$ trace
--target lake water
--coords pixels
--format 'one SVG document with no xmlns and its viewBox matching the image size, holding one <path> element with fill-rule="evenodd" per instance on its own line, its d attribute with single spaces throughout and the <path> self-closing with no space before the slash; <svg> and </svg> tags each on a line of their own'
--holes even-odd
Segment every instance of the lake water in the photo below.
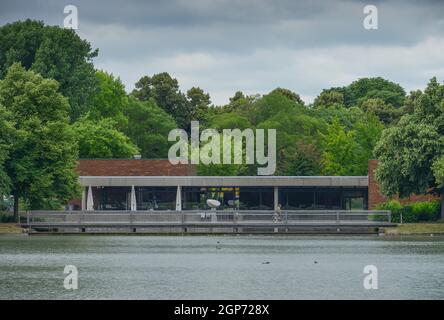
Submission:
<svg viewBox="0 0 444 320">
<path fill-rule="evenodd" d="M 444 237 L 433 237 L 400 238 L 369 236 L 359 237 L 309 236 L 93 236 L 9 236 L 0 236 L 0 299 L 7 299 L 402 299 L 444 299 Z M 66 290 L 63 285 L 65 265 L 76 265 L 79 274 L 77 290 Z M 378 290 L 366 290 L 363 285 L 365 276 L 363 272 L 365 265 L 376 265 L 378 272 Z"/>
</svg>

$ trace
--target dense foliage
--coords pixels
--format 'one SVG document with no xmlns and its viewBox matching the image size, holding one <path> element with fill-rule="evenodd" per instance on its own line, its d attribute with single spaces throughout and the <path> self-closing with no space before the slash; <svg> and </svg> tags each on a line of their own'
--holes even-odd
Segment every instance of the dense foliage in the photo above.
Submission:
<svg viewBox="0 0 444 320">
<path fill-rule="evenodd" d="M 182 128 L 189 132 L 191 120 L 199 120 L 201 128 L 228 129 L 277 129 L 277 160 L 276 175 L 367 175 L 367 160 L 377 157 L 380 161 L 376 175 L 384 194 L 406 196 L 412 193 L 439 192 L 444 189 L 444 86 L 432 79 L 424 92 L 418 90 L 407 94 L 400 85 L 379 77 L 359 79 L 346 86 L 323 89 L 311 105 L 303 102 L 298 93 L 285 88 L 277 88 L 266 94 L 246 95 L 238 90 L 225 106 L 212 105 L 210 95 L 196 85 L 182 92 L 178 81 L 166 72 L 143 76 L 138 80 L 132 93 L 128 94 L 120 79 L 107 71 L 95 70 L 92 59 L 99 53 L 72 30 L 51 26 L 45 26 L 42 22 L 27 20 L 0 26 L 0 195 L 21 197 L 29 208 L 54 208 L 73 197 L 78 191 L 77 178 L 74 170 L 77 158 L 130 158 L 139 153 L 145 158 L 167 158 L 169 146 L 168 134 L 171 129 Z M 257 175 L 257 165 L 199 165 L 198 172 L 203 175 Z"/>
<path fill-rule="evenodd" d="M 437 201 L 430 201 L 418 202 L 410 204 L 403 205 L 397 200 L 390 200 L 386 202 L 379 205 L 376 209 L 385 210 L 390 210 L 392 214 L 392 222 L 399 223 L 401 222 L 406 223 L 410 223 L 430 221 L 436 221 L 439 217 L 439 213 L 440 203 Z"/>
</svg>

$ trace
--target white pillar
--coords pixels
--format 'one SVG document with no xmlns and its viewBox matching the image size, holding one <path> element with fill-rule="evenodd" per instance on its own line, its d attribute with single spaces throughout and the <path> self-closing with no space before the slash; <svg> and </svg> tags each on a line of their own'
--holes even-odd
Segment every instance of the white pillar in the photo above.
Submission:
<svg viewBox="0 0 444 320">
<path fill-rule="evenodd" d="M 89 185 L 88 190 L 87 199 L 86 210 L 88 211 L 92 211 L 94 210 L 94 206 L 93 199 L 92 189 L 91 185 Z"/>
<path fill-rule="evenodd" d="M 278 188 L 276 185 L 274 188 L 274 210 L 276 211 L 278 209 L 279 201 L 279 195 Z"/>
<path fill-rule="evenodd" d="M 182 206 L 181 191 L 181 186 L 177 186 L 176 203 L 176 211 L 180 211 L 182 210 Z"/>
<path fill-rule="evenodd" d="M 81 210 L 84 211 L 86 210 L 86 191 L 84 186 L 82 189 L 81 207 Z"/>
<path fill-rule="evenodd" d="M 136 197 L 135 188 L 133 184 L 131 188 L 131 192 L 130 207 L 131 211 L 137 211 L 137 206 Z"/>
</svg>

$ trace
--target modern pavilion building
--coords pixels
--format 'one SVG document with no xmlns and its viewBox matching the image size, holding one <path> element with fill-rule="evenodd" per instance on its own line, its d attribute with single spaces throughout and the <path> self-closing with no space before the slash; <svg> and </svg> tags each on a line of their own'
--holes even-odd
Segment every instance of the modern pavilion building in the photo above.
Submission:
<svg viewBox="0 0 444 320">
<path fill-rule="evenodd" d="M 369 162 L 369 176 L 363 176 L 197 176 L 195 165 L 171 165 L 168 160 L 122 159 L 88 159 L 79 161 L 78 171 L 80 176 L 80 182 L 84 189 L 82 198 L 70 202 L 70 210 L 191 210 L 208 209 L 206 199 L 218 199 L 221 203 L 220 210 L 275 210 L 280 203 L 282 209 L 295 210 L 359 210 L 372 209 L 379 203 L 386 199 L 379 194 L 378 185 L 374 182 L 373 173 L 377 163 L 374 159 Z"/>
</svg>

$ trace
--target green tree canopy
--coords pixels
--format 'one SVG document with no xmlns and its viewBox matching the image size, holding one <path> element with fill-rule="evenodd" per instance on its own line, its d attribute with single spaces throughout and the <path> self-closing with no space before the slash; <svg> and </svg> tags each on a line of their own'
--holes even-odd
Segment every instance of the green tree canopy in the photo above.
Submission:
<svg viewBox="0 0 444 320">
<path fill-rule="evenodd" d="M 162 109 L 155 104 L 154 100 L 150 100 L 142 102 L 132 97 L 130 97 L 128 105 L 125 110 L 125 114 L 128 119 L 128 125 L 124 132 L 140 148 L 140 154 L 145 158 L 167 158 L 168 154 L 168 150 L 171 144 L 168 140 L 168 135 L 171 130 L 177 128 L 177 125 L 172 116 L 168 114 Z"/>
<path fill-rule="evenodd" d="M 200 121 L 200 125 L 205 128 L 208 124 L 209 109 L 211 104 L 210 94 L 204 92 L 201 88 L 197 87 L 193 87 L 187 91 L 186 96 L 190 105 L 191 111 L 191 120 Z"/>
<path fill-rule="evenodd" d="M 74 135 L 69 124 L 69 105 L 67 99 L 58 91 L 59 86 L 56 80 L 46 79 L 32 71 L 26 71 L 20 64 L 16 63 L 9 68 L 4 79 L 0 81 L 0 104 L 4 106 L 16 121 L 13 126 L 16 137 L 4 165 L 11 184 L 11 190 L 15 199 L 15 214 L 18 214 L 18 198 L 23 197 L 30 209 L 55 208 L 78 196 L 79 191 L 78 177 L 75 171 L 77 163 L 77 146 Z"/>
<path fill-rule="evenodd" d="M 0 79 L 6 76 L 8 68 L 15 62 L 20 62 L 24 68 L 40 73 L 43 77 L 57 80 L 59 84 L 59 90 L 69 100 L 71 121 L 73 121 L 86 111 L 89 99 L 96 87 L 92 60 L 97 54 L 97 50 L 93 51 L 89 43 L 81 38 L 71 29 L 66 29 L 55 26 L 46 26 L 40 21 L 25 20 L 12 23 L 0 27 Z"/>
<path fill-rule="evenodd" d="M 355 106 L 359 106 L 367 99 L 372 98 L 376 99 L 377 98 L 381 99 L 386 103 L 391 105 L 396 108 L 400 108 L 404 105 L 406 94 L 404 89 L 400 85 L 379 77 L 373 78 L 362 78 L 341 89 L 344 95 L 344 102 L 347 107 Z"/>
<path fill-rule="evenodd" d="M 124 134 L 116 129 L 115 128 L 115 122 L 108 118 L 105 118 L 98 121 L 94 121 L 82 118 L 72 125 L 73 127 L 79 147 L 79 158 L 132 158 L 134 155 L 139 153 L 139 150 L 135 144 Z"/>
<path fill-rule="evenodd" d="M 95 75 L 98 83 L 98 88 L 91 98 L 87 118 L 93 120 L 98 121 L 105 118 L 111 118 L 116 124 L 117 128 L 121 129 L 121 130 L 127 126 L 128 121 L 124 114 L 124 111 L 128 104 L 128 98 L 124 86 L 119 78 L 114 78 L 114 76 L 104 71 L 97 71 Z"/>
<path fill-rule="evenodd" d="M 12 149 L 14 141 L 16 131 L 15 130 L 15 123 L 12 116 L 12 113 L 5 108 L 0 104 L 0 197 L 5 195 L 9 195 L 11 190 L 11 181 L 6 171 L 5 164 L 6 161 L 9 157 L 10 152 Z"/>
<path fill-rule="evenodd" d="M 412 193 L 425 193 L 431 188 L 438 192 L 441 185 L 441 158 L 444 154 L 444 85 L 440 85 L 433 77 L 423 93 L 414 92 L 415 98 L 411 100 L 413 105 L 413 113 L 403 116 L 397 125 L 384 130 L 381 138 L 376 147 L 375 152 L 379 162 L 376 172 L 376 177 L 380 184 L 382 192 L 387 195 L 399 194 L 402 198 L 408 196 Z"/>
<path fill-rule="evenodd" d="M 184 94 L 179 89 L 179 85 L 176 79 L 171 77 L 167 72 L 156 74 L 151 77 L 148 76 L 144 76 L 136 83 L 132 95 L 142 101 L 154 100 L 158 106 L 172 116 L 180 128 L 189 129 L 191 120 L 200 120 L 198 119 L 192 119 L 193 115 L 192 107 Z"/>
</svg>

